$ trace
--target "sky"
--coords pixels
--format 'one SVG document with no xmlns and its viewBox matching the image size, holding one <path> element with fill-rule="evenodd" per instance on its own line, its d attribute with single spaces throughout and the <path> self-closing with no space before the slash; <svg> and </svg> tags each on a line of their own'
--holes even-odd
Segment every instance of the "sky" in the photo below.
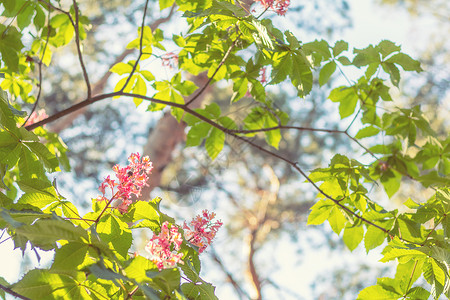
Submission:
<svg viewBox="0 0 450 300">
<path fill-rule="evenodd" d="M 418 55 L 424 46 L 419 42 L 427 40 L 427 33 L 430 28 L 435 28 L 436 24 L 432 19 L 421 19 L 419 27 L 411 25 L 414 20 L 409 14 L 393 7 L 381 7 L 372 1 L 350 0 L 351 16 L 354 26 L 336 38 L 348 41 L 352 47 L 363 48 L 370 44 L 376 44 L 385 38 L 402 45 L 402 50 L 413 56 Z M 311 299 L 312 295 L 309 285 L 315 274 L 327 270 L 329 264 L 339 259 L 335 257 L 324 257 L 326 253 L 311 251 L 307 253 L 300 267 L 293 265 L 291 258 L 298 254 L 292 249 L 288 249 L 283 252 L 279 249 L 273 249 L 281 254 L 274 263 L 280 266 L 274 276 L 276 281 L 292 287 L 295 292 L 300 292 L 304 299 Z M 17 280 L 20 272 L 21 252 L 17 250 L 13 251 L 13 244 L 9 240 L 0 244 L 0 276 L 4 278 L 11 283 Z M 38 264 L 35 254 L 30 255 L 34 265 L 41 267 L 47 266 L 51 262 L 52 254 L 39 251 L 42 259 Z M 379 258 L 376 254 L 365 258 L 363 251 L 358 249 L 358 259 L 365 259 L 374 262 Z M 283 241 L 278 246 L 282 247 L 290 241 Z M 298 270 L 302 270 L 303 274 L 298 274 Z M 224 290 L 222 294 L 226 295 L 228 292 Z"/>
</svg>

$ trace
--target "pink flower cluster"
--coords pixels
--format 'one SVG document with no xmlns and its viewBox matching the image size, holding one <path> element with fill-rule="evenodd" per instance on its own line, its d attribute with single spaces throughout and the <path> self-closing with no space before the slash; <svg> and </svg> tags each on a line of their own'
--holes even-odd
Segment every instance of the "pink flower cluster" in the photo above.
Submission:
<svg viewBox="0 0 450 300">
<path fill-rule="evenodd" d="M 169 224 L 166 220 L 161 227 L 161 231 L 158 235 L 154 234 L 145 247 L 145 250 L 150 253 L 149 259 L 155 263 L 160 271 L 163 269 L 173 268 L 177 263 L 184 264 L 184 263 L 181 259 L 183 254 L 178 252 L 180 251 L 183 240 L 178 226 L 172 224 L 169 229 Z M 200 248 L 198 252 L 202 253 L 208 245 L 210 245 L 218 230 L 224 224 L 220 221 L 213 222 L 216 213 L 210 213 L 206 210 L 203 210 L 202 215 L 199 215 L 190 222 L 190 226 L 185 223 L 183 227 L 184 231 L 184 238 L 190 243 Z"/>
<path fill-rule="evenodd" d="M 166 66 L 170 68 L 170 69 L 174 69 L 178 67 L 178 55 L 172 51 L 161 56 L 162 64 L 164 66 Z"/>
<path fill-rule="evenodd" d="M 129 165 L 123 168 L 118 165 L 113 166 L 113 170 L 116 174 L 118 181 L 114 180 L 107 176 L 99 188 L 102 195 L 97 197 L 97 201 L 105 201 L 110 203 L 114 200 L 119 204 L 115 207 L 122 213 L 127 212 L 129 206 L 132 202 L 131 197 L 134 195 L 139 198 L 142 188 L 147 184 L 148 176 L 153 168 L 152 163 L 147 156 L 141 158 L 139 153 L 133 153 L 128 157 Z M 110 188 L 111 194 L 111 198 L 107 199 L 106 194 Z"/>
<path fill-rule="evenodd" d="M 43 108 L 38 111 L 33 111 L 29 118 L 25 124 L 25 126 L 27 126 L 38 122 L 42 120 L 47 118 L 48 116 Z"/>
<path fill-rule="evenodd" d="M 290 0 L 253 0 L 256 2 L 260 2 L 266 9 L 269 8 L 276 12 L 277 14 L 281 16 L 285 15 L 287 11 L 290 4 Z"/>
<path fill-rule="evenodd" d="M 259 76 L 259 80 L 263 85 L 268 82 L 267 77 L 267 67 L 263 67 L 260 69 Z"/>
<path fill-rule="evenodd" d="M 161 231 L 159 235 L 154 235 L 150 240 L 145 247 L 145 250 L 150 253 L 149 259 L 153 261 L 157 266 L 160 272 L 163 269 L 172 268 L 178 263 L 185 264 L 181 259 L 183 255 L 182 253 L 178 253 L 181 247 L 183 240 L 181 235 L 178 231 L 178 226 L 172 225 L 169 229 L 169 224 L 166 220 L 161 227 Z"/>
<path fill-rule="evenodd" d="M 190 243 L 198 247 L 199 247 L 199 253 L 202 253 L 212 241 L 220 227 L 224 224 L 220 221 L 212 222 L 215 216 L 214 212 L 210 213 L 206 210 L 203 210 L 201 215 L 196 216 L 188 225 L 185 221 L 183 226 L 185 239 Z"/>
</svg>

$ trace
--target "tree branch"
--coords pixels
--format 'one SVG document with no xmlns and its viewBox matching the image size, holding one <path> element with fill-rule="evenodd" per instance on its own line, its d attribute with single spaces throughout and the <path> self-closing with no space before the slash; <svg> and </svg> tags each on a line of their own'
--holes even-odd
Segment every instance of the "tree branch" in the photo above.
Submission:
<svg viewBox="0 0 450 300">
<path fill-rule="evenodd" d="M 75 35 L 76 45 L 77 49 L 78 57 L 83 74 L 84 79 L 86 83 L 87 89 L 87 98 L 90 99 L 92 95 L 91 87 L 88 75 L 83 59 L 81 51 L 81 48 L 79 34 L 79 11 L 78 6 L 76 0 L 73 0 L 73 4 L 75 12 L 75 21 L 74 23 L 69 13 L 68 15 L 71 20 L 73 25 L 74 25 Z"/>
<path fill-rule="evenodd" d="M 213 249 L 211 246 L 211 250 L 210 252 L 213 260 L 218 264 L 221 269 L 225 274 L 228 280 L 236 291 L 240 300 L 244 296 L 248 298 L 251 298 L 246 293 L 241 287 L 238 282 L 234 279 L 233 275 L 227 270 L 224 264 L 220 259 L 217 254 Z"/>
<path fill-rule="evenodd" d="M 186 106 L 186 104 L 182 104 L 156 99 L 142 95 L 118 91 L 116 92 L 100 95 L 83 101 L 67 109 L 49 117 L 39 122 L 33 124 L 25 127 L 28 131 L 50 122 L 79 109 L 83 107 L 107 98 L 118 96 L 137 98 L 182 109 L 186 112 L 194 116 L 229 135 L 234 137 L 252 146 L 260 151 L 286 162 L 305 178 L 316 190 L 326 198 L 332 201 L 342 209 L 357 219 L 382 231 L 386 234 L 389 234 L 389 230 L 382 227 L 359 215 L 341 203 L 342 199 L 335 199 L 324 191 L 299 167 L 297 162 L 292 161 L 274 152 L 256 144 L 252 141 L 231 131 L 231 130 L 211 120 L 192 109 Z M 403 241 L 415 244 L 414 242 L 406 240 L 406 239 L 399 237 Z"/>
<path fill-rule="evenodd" d="M 109 66 L 108 71 L 97 81 L 92 85 L 92 96 L 98 95 L 103 92 L 108 80 L 112 74 L 109 70 L 115 65 L 120 62 L 124 60 L 127 56 L 135 51 L 135 49 L 125 49 L 121 54 L 117 56 L 113 63 Z M 85 105 L 82 108 L 78 110 L 69 117 L 64 120 L 63 122 L 59 122 L 52 126 L 51 130 L 58 133 L 69 126 L 77 117 L 85 111 Z M 162 24 L 170 20 L 175 10 L 176 5 L 174 4 L 171 9 L 169 13 L 166 17 L 160 18 L 156 20 L 151 24 L 149 25 L 152 31 L 153 31 L 157 28 Z M 39 0 L 39 2 L 48 3 L 42 0 Z"/>
<path fill-rule="evenodd" d="M 197 94 L 190 99 L 185 105 L 187 106 L 188 105 L 194 101 L 204 92 L 207 87 L 211 82 L 212 81 L 219 70 L 225 62 L 228 57 L 233 49 L 235 47 L 240 36 L 240 33 L 238 36 L 233 42 L 230 46 L 220 62 L 217 67 L 213 74 L 211 76 L 203 86 L 202 88 L 198 90 Z"/>
<path fill-rule="evenodd" d="M 27 300 L 31 300 L 30 298 L 26 297 L 15 292 L 9 288 L 1 284 L 0 285 L 0 289 L 1 289 L 15 297 L 20 299 Z"/>
</svg>

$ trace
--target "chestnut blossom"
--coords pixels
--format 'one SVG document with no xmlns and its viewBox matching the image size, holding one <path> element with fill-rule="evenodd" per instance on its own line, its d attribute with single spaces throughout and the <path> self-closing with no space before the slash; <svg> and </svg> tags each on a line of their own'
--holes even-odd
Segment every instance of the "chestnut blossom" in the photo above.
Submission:
<svg viewBox="0 0 450 300">
<path fill-rule="evenodd" d="M 115 206 L 121 213 L 125 213 L 128 209 L 128 207 L 132 202 L 132 196 L 140 197 L 142 188 L 147 185 L 148 176 L 153 168 L 148 156 L 143 157 L 141 158 L 139 153 L 133 153 L 128 157 L 129 165 L 125 167 L 121 167 L 118 165 L 113 166 L 113 171 L 116 173 L 117 181 L 108 176 L 104 180 L 100 186 L 99 189 L 102 195 L 97 197 L 97 201 L 104 201 L 111 202 L 115 200 Z M 110 199 L 105 195 L 110 193 L 111 195 Z"/>
<path fill-rule="evenodd" d="M 161 56 L 162 64 L 164 66 L 166 66 L 172 69 L 176 68 L 178 65 L 178 55 L 172 51 Z"/>
<path fill-rule="evenodd" d="M 47 118 L 48 116 L 43 108 L 38 111 L 33 111 L 25 124 L 25 126 L 27 126 L 38 122 L 42 120 Z"/>
<path fill-rule="evenodd" d="M 259 79 L 260 83 L 264 85 L 264 84 L 268 82 L 267 77 L 267 67 L 262 67 L 259 72 L 259 76 L 258 81 Z"/>
<path fill-rule="evenodd" d="M 259 2 L 267 9 L 269 8 L 276 12 L 277 14 L 281 16 L 285 15 L 287 11 L 290 4 L 290 0 L 254 0 L 254 2 Z"/>
<path fill-rule="evenodd" d="M 181 259 L 183 255 L 182 253 L 178 253 L 181 247 L 183 240 L 181 235 L 178 231 L 178 226 L 172 225 L 169 229 L 169 224 L 167 221 L 162 224 L 160 234 L 157 235 L 153 234 L 153 236 L 144 248 L 150 253 L 149 259 L 155 263 L 159 270 L 171 268 L 175 267 L 177 263 L 185 264 Z"/>
<path fill-rule="evenodd" d="M 185 221 L 183 226 L 184 232 L 184 236 L 187 241 L 195 246 L 199 247 L 199 253 L 202 253 L 212 241 L 216 234 L 219 229 L 223 224 L 220 220 L 214 222 L 212 221 L 216 215 L 214 212 L 210 213 L 206 210 L 202 210 L 202 215 L 197 215 L 188 225 Z"/>
</svg>

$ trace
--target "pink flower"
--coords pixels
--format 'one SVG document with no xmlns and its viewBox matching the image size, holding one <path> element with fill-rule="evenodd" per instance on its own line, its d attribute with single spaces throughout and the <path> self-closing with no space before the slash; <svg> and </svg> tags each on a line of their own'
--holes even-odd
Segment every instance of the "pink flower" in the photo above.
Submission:
<svg viewBox="0 0 450 300">
<path fill-rule="evenodd" d="M 25 124 L 25 126 L 27 126 L 38 122 L 42 120 L 47 118 L 48 116 L 45 111 L 46 110 L 42 109 L 38 111 L 33 111 L 29 118 Z"/>
<path fill-rule="evenodd" d="M 160 272 L 163 269 L 173 268 L 178 263 L 185 264 L 181 259 L 183 255 L 182 253 L 178 253 L 181 247 L 183 240 L 181 235 L 178 231 L 178 226 L 172 225 L 169 229 L 169 224 L 167 221 L 162 224 L 160 234 L 158 235 L 153 234 L 153 236 L 144 248 L 150 253 L 149 259 L 153 261 L 157 266 Z"/>
<path fill-rule="evenodd" d="M 259 2 L 267 9 L 269 8 L 276 12 L 277 14 L 282 16 L 286 14 L 287 11 L 290 4 L 290 0 L 254 0 L 254 2 Z"/>
<path fill-rule="evenodd" d="M 266 67 L 262 67 L 260 70 L 259 75 L 260 73 L 259 80 L 262 85 L 263 84 L 267 83 L 267 69 Z"/>
<path fill-rule="evenodd" d="M 201 215 L 196 216 L 188 225 L 185 221 L 183 226 L 185 239 L 190 243 L 198 247 L 199 247 L 199 253 L 202 253 L 212 241 L 220 227 L 224 224 L 220 221 L 212 222 L 215 216 L 214 212 L 210 213 L 206 210 L 203 210 Z"/>
<path fill-rule="evenodd" d="M 122 213 L 127 212 L 129 206 L 132 202 L 132 195 L 139 197 L 143 187 L 147 185 L 148 176 L 153 168 L 152 164 L 147 156 L 141 158 L 139 153 L 133 153 L 128 157 L 129 165 L 123 168 L 118 165 L 113 166 L 113 170 L 116 174 L 118 181 L 112 180 L 108 175 L 104 180 L 98 189 L 103 194 L 96 199 L 111 201 L 114 200 L 119 204 L 115 207 Z M 105 195 L 111 191 L 111 198 L 108 199 Z"/>
<path fill-rule="evenodd" d="M 162 64 L 164 66 L 166 66 L 172 69 L 176 68 L 178 65 L 178 55 L 172 51 L 161 56 Z"/>
</svg>

